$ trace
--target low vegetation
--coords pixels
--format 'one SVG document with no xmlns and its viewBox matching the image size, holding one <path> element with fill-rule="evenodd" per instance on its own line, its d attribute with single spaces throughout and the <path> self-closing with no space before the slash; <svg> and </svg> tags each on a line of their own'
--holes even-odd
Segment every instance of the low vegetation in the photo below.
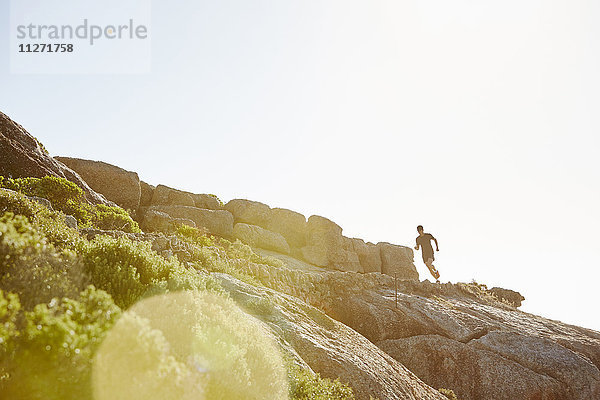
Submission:
<svg viewBox="0 0 600 400">
<path fill-rule="evenodd" d="M 74 215 L 81 226 L 137 232 L 139 228 L 126 212 L 116 207 L 91 205 L 85 201 L 80 188 L 63 179 L 48 178 L 0 179 L 0 185 L 13 191 L 0 190 L 0 398 L 56 399 L 131 398 L 125 387 L 117 393 L 105 388 L 118 380 L 111 367 L 122 376 L 131 373 L 149 374 L 157 379 L 144 390 L 156 398 L 186 398 L 181 390 L 196 385 L 213 394 L 224 390 L 216 381 L 223 383 L 231 392 L 228 398 L 244 398 L 255 382 L 252 374 L 255 370 L 266 376 L 278 375 L 274 355 L 265 358 L 260 349 L 268 346 L 257 337 L 265 337 L 252 324 L 242 327 L 239 316 L 247 314 L 234 307 L 215 280 L 210 277 L 210 271 L 226 272 L 257 284 L 258 279 L 250 273 L 252 264 L 282 267 L 281 261 L 259 256 L 243 244 L 205 236 L 195 229 L 181 227 L 178 231 L 179 238 L 191 245 L 193 262 L 184 265 L 176 257 L 165 259 L 153 251 L 149 242 L 100 235 L 90 241 L 66 224 L 65 215 Z M 183 291 L 212 296 L 222 302 L 202 300 L 183 314 L 190 318 L 205 319 L 204 330 L 195 329 L 194 345 L 183 350 L 167 325 L 178 325 L 174 318 L 156 321 L 135 307 L 147 300 Z M 323 379 L 310 371 L 295 367 L 282 374 L 290 399 L 354 399 L 351 388 L 335 380 Z M 213 364 L 229 362 L 240 366 L 228 379 L 222 377 L 211 383 L 197 381 L 197 371 L 203 371 L 203 364 L 193 364 L 193 360 L 209 360 L 214 341 L 224 336 L 223 331 L 235 338 L 236 344 L 224 353 L 228 359 L 214 358 Z M 116 364 L 124 350 L 138 352 L 144 362 L 134 365 L 139 370 L 119 370 Z M 110 331 L 122 328 L 134 333 L 126 341 L 117 335 L 110 339 Z M 26 196 L 42 197 L 51 201 L 54 210 L 49 210 Z M 105 346 L 122 351 L 104 353 L 100 349 Z M 268 304 L 256 304 L 258 309 L 268 313 Z M 194 350 L 196 358 L 182 357 Z M 99 376 L 96 370 L 106 371 Z"/>
</svg>

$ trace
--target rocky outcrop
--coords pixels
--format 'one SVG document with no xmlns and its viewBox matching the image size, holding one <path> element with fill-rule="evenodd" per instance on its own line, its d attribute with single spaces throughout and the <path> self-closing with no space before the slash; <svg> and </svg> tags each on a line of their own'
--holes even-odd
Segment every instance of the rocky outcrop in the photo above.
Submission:
<svg viewBox="0 0 600 400">
<path fill-rule="evenodd" d="M 141 196 L 140 197 L 140 207 L 146 207 L 151 205 L 153 194 L 155 187 L 143 181 L 140 181 Z"/>
<path fill-rule="evenodd" d="M 232 214 L 225 210 L 215 210 L 201 209 L 196 207 L 175 205 L 168 206 L 152 206 L 147 210 L 155 210 L 165 213 L 174 218 L 183 218 L 191 220 L 195 223 L 197 227 L 202 227 L 207 229 L 212 234 L 224 237 L 231 237 L 233 233 L 233 224 L 234 220 Z"/>
<path fill-rule="evenodd" d="M 218 210 L 223 208 L 221 203 L 219 199 L 215 196 L 210 194 L 192 194 L 194 201 L 196 207 L 201 208 L 207 209 Z"/>
<path fill-rule="evenodd" d="M 290 248 L 286 240 L 281 234 L 267 230 L 258 226 L 242 223 L 235 223 L 233 230 L 233 236 L 245 243 L 253 247 L 257 247 L 278 252 L 284 254 L 290 254 Z"/>
<path fill-rule="evenodd" d="M 234 199 L 225 204 L 224 209 L 230 212 L 234 217 L 236 222 L 240 222 L 263 227 L 268 227 L 271 214 L 271 210 L 269 206 L 259 202 L 242 199 Z"/>
<path fill-rule="evenodd" d="M 66 157 L 55 157 L 60 161 L 75 171 L 96 191 L 103 194 L 108 199 L 114 202 L 123 208 L 135 211 L 139 207 L 141 194 L 140 183 L 137 173 L 125 170 L 119 167 L 100 161 L 95 161 Z"/>
<path fill-rule="evenodd" d="M 356 253 L 359 259 L 360 264 L 362 268 L 365 273 L 374 272 L 382 272 L 382 264 L 380 248 L 375 245 L 371 243 L 366 243 L 361 239 L 354 238 L 351 239 L 354 252 Z"/>
<path fill-rule="evenodd" d="M 281 208 L 273 208 L 271 210 L 267 228 L 274 232 L 280 233 L 292 247 L 299 248 L 303 247 L 306 243 L 307 229 L 307 222 L 305 216 L 297 212 Z"/>
<path fill-rule="evenodd" d="M 309 262 L 319 266 L 326 267 L 342 271 L 362 271 L 357 254 L 349 250 L 342 234 L 342 228 L 330 220 L 324 217 L 314 215 L 308 218 L 307 227 L 307 245 L 301 249 L 304 259 Z"/>
<path fill-rule="evenodd" d="M 38 140 L 27 132 L 22 126 L 13 121 L 7 116 L 0 112 L 0 175 L 13 178 L 54 176 L 67 179 L 81 187 L 87 200 L 95 204 L 113 204 L 95 191 L 74 171 L 62 163 L 52 158 Z"/>
<path fill-rule="evenodd" d="M 489 289 L 489 292 L 495 295 L 499 299 L 507 302 L 515 307 L 519 307 L 525 299 L 519 292 L 507 289 L 497 287 L 493 287 L 495 288 Z"/>
<path fill-rule="evenodd" d="M 153 194 L 150 205 L 168 205 L 187 206 L 196 207 L 195 202 L 192 194 L 190 193 L 171 188 L 167 186 L 163 185 L 159 185 L 153 190 Z"/>
<path fill-rule="evenodd" d="M 297 295 L 318 306 L 335 319 L 353 328 L 405 365 L 431 386 L 451 389 L 463 400 L 488 399 L 585 399 L 600 398 L 600 333 L 568 325 L 525 313 L 501 301 L 479 284 L 433 284 L 426 281 L 403 280 L 397 282 L 397 299 L 394 289 L 394 279 L 378 274 L 356 276 L 343 274 L 327 282 L 326 287 L 318 290 L 328 295 L 313 296 L 308 292 Z"/>
<path fill-rule="evenodd" d="M 390 400 L 399 399 L 413 400 L 446 399 L 440 393 L 425 384 L 411 372 L 356 332 L 342 324 L 329 318 L 318 310 L 305 304 L 296 298 L 269 289 L 256 287 L 244 283 L 224 274 L 215 274 L 224 288 L 241 307 L 259 319 L 280 339 L 281 343 L 302 359 L 311 369 L 325 377 L 337 378 L 353 387 L 358 400 L 369 400 L 371 395 L 375 398 Z"/>
<path fill-rule="evenodd" d="M 479 349 L 438 335 L 423 335 L 403 339 L 389 340 L 378 343 L 379 347 L 407 367 L 432 387 L 451 388 L 459 399 L 484 399 L 505 400 L 528 399 L 564 399 L 565 393 L 559 382 L 549 376 L 532 371 L 518 363 L 505 358 L 493 352 Z"/>
<path fill-rule="evenodd" d="M 153 209 L 149 209 L 145 211 L 141 225 L 141 228 L 146 232 L 156 232 L 171 233 L 175 231 L 179 225 L 185 225 L 196 228 L 195 222 L 186 218 L 174 218 L 163 212 Z"/>
<path fill-rule="evenodd" d="M 400 246 L 391 244 L 389 243 L 381 242 L 376 245 L 379 247 L 381 256 L 381 272 L 388 275 L 397 275 L 399 279 L 413 279 L 418 280 L 419 276 L 414 263 L 414 254 L 411 248 L 404 246 Z"/>
</svg>

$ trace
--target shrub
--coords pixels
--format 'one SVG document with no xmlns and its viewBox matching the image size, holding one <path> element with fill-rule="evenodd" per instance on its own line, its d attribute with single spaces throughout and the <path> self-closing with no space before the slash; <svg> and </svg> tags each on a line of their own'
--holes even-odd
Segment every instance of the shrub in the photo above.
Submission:
<svg viewBox="0 0 600 400">
<path fill-rule="evenodd" d="M 24 327 L 13 348 L 3 359 L 3 372 L 5 379 L 0 380 L 0 398 L 53 399 L 91 399 L 91 389 L 90 380 L 93 355 L 106 333 L 120 316 L 120 310 L 113 302 L 108 294 L 90 286 L 79 295 L 78 299 L 63 298 L 53 299 L 50 303 L 37 305 L 32 312 L 24 312 Z"/>
<path fill-rule="evenodd" d="M 17 327 L 17 320 L 20 310 L 20 304 L 18 296 L 12 293 L 6 293 L 0 289 L 0 359 L 5 359 L 8 353 L 13 350 L 15 340 L 19 335 L 19 331 Z M 2 372 L 2 368 L 0 366 L 0 373 Z"/>
<path fill-rule="evenodd" d="M 122 237 L 117 239 L 102 235 L 89 242 L 83 243 L 79 250 L 86 271 L 89 275 L 93 284 L 111 294 L 116 304 L 123 308 L 128 307 L 147 294 L 189 289 L 196 290 L 219 290 L 219 286 L 213 279 L 200 275 L 197 271 L 184 268 L 175 258 L 167 260 L 152 250 L 150 242 L 138 242 Z"/>
<path fill-rule="evenodd" d="M 454 392 L 450 389 L 440 388 L 439 391 L 442 394 L 446 397 L 451 400 L 458 400 L 458 399 Z"/>
<path fill-rule="evenodd" d="M 64 250 L 58 252 L 39 230 L 36 225 L 31 224 L 27 218 L 21 215 L 16 216 L 11 213 L 5 213 L 0 219 L 0 282 L 1 288 L 18 294 L 25 309 L 32 309 L 37 304 L 50 301 L 54 297 L 70 297 L 77 296 L 82 289 L 89 283 L 78 257 L 72 252 Z"/>
<path fill-rule="evenodd" d="M 288 370 L 288 375 L 290 383 L 289 395 L 292 400 L 328 400 L 332 399 L 347 400 L 351 400 L 355 399 L 352 388 L 340 382 L 339 379 L 332 380 L 327 378 L 321 378 L 319 374 L 314 374 L 309 371 L 296 366 L 291 366 Z"/>
<path fill-rule="evenodd" d="M 126 211 L 118 207 L 102 205 L 92 205 L 85 200 L 82 189 L 74 183 L 66 179 L 52 176 L 46 176 L 41 178 L 3 178 L 0 182 L 0 186 L 9 189 L 20 192 L 28 196 L 37 196 L 49 200 L 54 208 L 66 214 L 74 216 L 82 227 L 94 227 L 106 230 L 118 229 L 127 232 L 140 232 L 139 226 L 129 215 Z"/>
</svg>

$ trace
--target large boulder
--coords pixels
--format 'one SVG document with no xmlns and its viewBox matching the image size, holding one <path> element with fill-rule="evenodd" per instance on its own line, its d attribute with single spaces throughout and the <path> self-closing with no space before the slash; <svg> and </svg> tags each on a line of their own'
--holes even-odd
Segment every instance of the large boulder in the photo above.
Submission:
<svg viewBox="0 0 600 400">
<path fill-rule="evenodd" d="M 515 306 L 516 307 L 520 307 L 522 303 L 525 299 L 519 292 L 508 289 L 498 287 L 494 287 L 491 289 L 489 289 L 489 292 L 497 296 L 499 300 L 503 300 Z"/>
<path fill-rule="evenodd" d="M 305 304 L 296 297 L 287 295 L 265 288 L 259 288 L 242 282 L 225 274 L 214 274 L 219 280 L 222 286 L 239 305 L 260 320 L 273 334 L 277 335 L 289 355 L 298 357 L 314 371 L 327 378 L 336 379 L 348 384 L 353 388 L 357 399 L 362 400 L 370 399 L 441 400 L 446 399 L 438 391 L 425 384 L 409 370 L 386 354 L 365 338 L 346 326 L 328 317 L 318 310 Z M 264 305 L 257 308 L 257 304 Z"/>
<path fill-rule="evenodd" d="M 137 173 L 125 170 L 119 167 L 103 162 L 67 157 L 57 157 L 55 158 L 75 171 L 89 184 L 91 188 L 100 193 L 123 208 L 135 211 L 139 208 L 141 194 L 140 181 Z"/>
<path fill-rule="evenodd" d="M 281 208 L 274 208 L 271 210 L 270 219 L 268 225 L 269 230 L 282 234 L 286 239 L 290 246 L 297 248 L 301 248 L 306 244 L 307 228 L 307 222 L 305 216 L 297 212 Z"/>
<path fill-rule="evenodd" d="M 151 205 L 151 203 L 155 186 L 149 184 L 143 181 L 140 181 L 141 196 L 140 197 L 140 207 L 146 207 Z"/>
<path fill-rule="evenodd" d="M 314 215 L 308 218 L 307 227 L 307 245 L 301 249 L 302 256 L 307 261 L 315 265 L 343 271 L 363 272 L 358 256 L 353 250 L 352 243 L 349 239 L 342 236 L 342 228 L 332 221 L 324 217 Z"/>
<path fill-rule="evenodd" d="M 471 342 L 476 348 L 495 352 L 539 374 L 552 378 L 561 383 L 565 393 L 561 398 L 565 398 L 581 400 L 590 399 L 600 399 L 600 370 L 588 358 L 557 343 L 543 338 L 527 336 L 514 332 L 493 331 Z"/>
<path fill-rule="evenodd" d="M 151 204 L 152 205 L 167 205 L 190 206 L 195 207 L 195 202 L 193 197 L 191 193 L 186 192 L 171 188 L 167 186 L 163 185 L 159 185 L 154 189 Z"/>
<path fill-rule="evenodd" d="M 233 214 L 235 221 L 264 227 L 268 227 L 271 216 L 271 210 L 269 206 L 259 202 L 242 199 L 234 199 L 225 204 L 224 209 Z"/>
<path fill-rule="evenodd" d="M 232 214 L 224 210 L 215 210 L 201 209 L 196 207 L 172 205 L 170 206 L 151 206 L 148 210 L 154 210 L 163 212 L 175 218 L 184 218 L 194 221 L 197 227 L 204 227 L 211 233 L 218 236 L 227 237 L 231 237 L 233 233 L 233 224 L 234 220 Z"/>
<path fill-rule="evenodd" d="M 253 247 L 259 247 L 267 250 L 271 250 L 285 254 L 290 254 L 290 248 L 284 237 L 280 233 L 272 232 L 259 226 L 242 223 L 235 223 L 233 230 L 233 236 L 245 243 Z"/>
<path fill-rule="evenodd" d="M 60 162 L 52 158 L 40 142 L 26 131 L 22 126 L 13 121 L 6 115 L 0 112 L 0 176 L 15 178 L 54 176 L 67 179 L 81 187 L 87 200 L 92 203 L 98 204 L 115 205 L 96 192 L 81 178 L 79 174 Z"/>
<path fill-rule="evenodd" d="M 146 232 L 156 232 L 171 233 L 175 231 L 179 225 L 185 225 L 196 228 L 195 222 L 186 218 L 174 218 L 163 212 L 149 208 L 144 214 L 143 220 L 140 227 Z"/>
<path fill-rule="evenodd" d="M 381 256 L 381 272 L 392 276 L 396 275 L 398 279 L 412 279 L 417 280 L 419 279 L 419 275 L 414 264 L 414 254 L 412 249 L 408 247 L 396 245 L 384 242 L 381 242 L 376 245 L 379 247 Z"/>
<path fill-rule="evenodd" d="M 377 245 L 370 243 L 365 243 L 362 239 L 354 238 L 353 237 L 352 242 L 354 251 L 357 255 L 359 259 L 360 264 L 362 268 L 364 273 L 375 272 L 382 272 L 382 265 L 380 249 Z"/>
<path fill-rule="evenodd" d="M 210 194 L 192 194 L 193 199 L 196 207 L 201 208 L 207 209 L 218 210 L 223 208 L 221 203 L 219 199 L 215 196 Z"/>
<path fill-rule="evenodd" d="M 503 357 L 493 352 L 479 349 L 472 346 L 437 335 L 425 335 L 400 339 L 383 341 L 376 344 L 383 350 L 408 368 L 431 387 L 452 389 L 460 400 L 490 399 L 501 400 L 559 399 L 574 398 L 568 397 L 559 381 L 545 374 L 533 371 L 512 360 Z M 578 397 L 590 399 L 595 397 Z"/>
</svg>

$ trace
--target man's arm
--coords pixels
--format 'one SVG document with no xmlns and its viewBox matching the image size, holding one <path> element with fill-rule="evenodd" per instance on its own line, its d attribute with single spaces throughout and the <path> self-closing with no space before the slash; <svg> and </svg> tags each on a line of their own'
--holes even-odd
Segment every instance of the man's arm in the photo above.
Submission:
<svg viewBox="0 0 600 400">
<path fill-rule="evenodd" d="M 419 249 L 418 237 L 416 240 L 416 246 L 414 247 L 415 249 L 416 250 L 418 251 Z"/>
<path fill-rule="evenodd" d="M 436 247 L 436 251 L 440 251 L 439 250 L 438 242 L 436 238 L 432 236 L 433 241 L 434 240 Z"/>
</svg>

